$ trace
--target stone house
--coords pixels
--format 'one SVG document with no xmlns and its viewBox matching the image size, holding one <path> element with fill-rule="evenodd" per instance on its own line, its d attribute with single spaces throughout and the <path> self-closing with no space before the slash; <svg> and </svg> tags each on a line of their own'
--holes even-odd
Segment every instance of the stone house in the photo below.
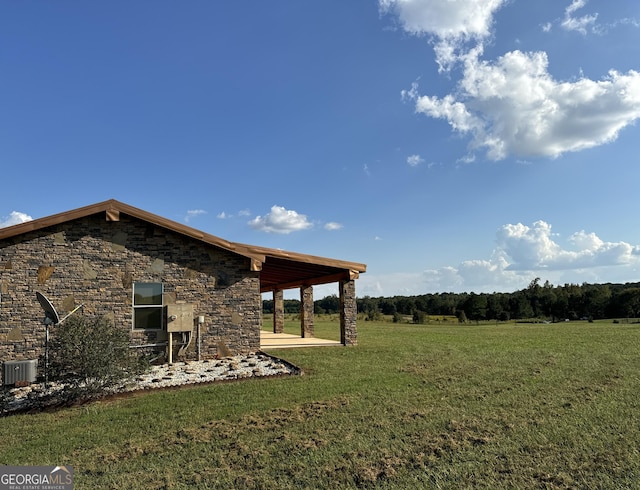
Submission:
<svg viewBox="0 0 640 490">
<path fill-rule="evenodd" d="M 213 358 L 222 352 L 245 353 L 259 351 L 262 322 L 262 293 L 272 293 L 275 306 L 273 332 L 283 332 L 283 290 L 299 288 L 301 300 L 301 336 L 313 336 L 313 285 L 337 282 L 341 307 L 340 324 L 342 345 L 357 344 L 355 280 L 367 267 L 363 264 L 331 259 L 231 242 L 114 200 L 110 200 L 70 211 L 0 229 L 0 361 L 33 360 L 42 353 L 45 340 L 44 312 L 36 297 L 36 291 L 46 296 L 62 316 L 82 304 L 87 317 L 106 316 L 130 333 L 132 347 L 163 352 L 170 358 L 203 359 Z"/>
</svg>

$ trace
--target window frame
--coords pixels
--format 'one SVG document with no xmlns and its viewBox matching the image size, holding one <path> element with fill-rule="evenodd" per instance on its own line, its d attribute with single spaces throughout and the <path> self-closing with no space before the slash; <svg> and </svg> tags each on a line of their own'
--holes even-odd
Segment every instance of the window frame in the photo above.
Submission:
<svg viewBox="0 0 640 490">
<path fill-rule="evenodd" d="M 137 282 L 133 282 L 132 289 L 132 330 L 137 331 L 155 331 L 155 332 L 164 330 L 164 284 L 161 282 L 147 282 L 139 281 Z M 160 303 L 144 304 L 146 303 L 137 304 L 136 299 L 136 287 L 137 285 L 153 287 L 159 285 L 160 289 L 159 295 Z M 138 327 L 136 325 L 136 312 L 141 312 L 146 309 L 148 314 L 152 310 L 156 310 L 160 315 L 159 326 L 149 327 L 150 326 Z M 158 294 L 153 294 L 153 290 L 151 296 L 144 296 L 152 300 Z"/>
</svg>

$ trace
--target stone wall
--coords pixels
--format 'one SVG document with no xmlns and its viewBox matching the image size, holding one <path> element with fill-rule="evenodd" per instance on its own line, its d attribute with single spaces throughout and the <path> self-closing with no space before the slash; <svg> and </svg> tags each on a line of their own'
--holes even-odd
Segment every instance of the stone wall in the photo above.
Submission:
<svg viewBox="0 0 640 490">
<path fill-rule="evenodd" d="M 201 333 L 201 358 L 214 358 L 220 351 L 249 352 L 259 350 L 262 313 L 259 273 L 250 271 L 250 259 L 124 215 L 119 221 L 107 222 L 103 213 L 0 241 L 0 361 L 38 358 L 43 351 L 45 331 L 43 323 L 44 315 L 34 293 L 39 290 L 51 300 L 61 317 L 78 305 L 84 304 L 83 312 L 88 318 L 106 315 L 122 328 L 130 331 L 132 346 L 165 341 L 167 333 L 158 331 L 133 331 L 132 326 L 132 286 L 134 282 L 163 282 L 165 304 L 182 302 L 194 304 L 194 339 L 187 353 L 190 358 L 196 357 L 195 321 L 199 315 L 204 315 L 205 321 Z M 174 334 L 173 342 L 181 342 L 181 334 Z"/>
</svg>

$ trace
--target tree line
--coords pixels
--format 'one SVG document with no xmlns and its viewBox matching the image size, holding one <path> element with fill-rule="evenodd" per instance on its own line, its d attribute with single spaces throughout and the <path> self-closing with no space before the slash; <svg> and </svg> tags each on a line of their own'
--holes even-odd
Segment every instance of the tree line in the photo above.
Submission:
<svg viewBox="0 0 640 490">
<path fill-rule="evenodd" d="M 522 319 L 542 319 L 552 321 L 613 318 L 640 318 L 640 283 L 612 284 L 567 284 L 555 286 L 547 281 L 541 285 L 540 278 L 536 278 L 524 289 L 510 293 L 434 293 L 412 296 L 375 297 L 365 296 L 357 299 L 358 313 L 364 313 L 367 319 L 376 319 L 384 315 L 411 315 L 416 322 L 421 323 L 420 319 L 427 315 L 457 316 L 460 321 L 474 321 L 491 320 L 504 321 Z M 334 314 L 340 312 L 339 297 L 333 295 L 314 301 L 314 310 L 316 314 Z M 300 313 L 300 300 L 286 299 L 284 303 L 285 313 Z M 263 309 L 265 313 L 273 313 L 273 300 L 263 300 Z"/>
</svg>

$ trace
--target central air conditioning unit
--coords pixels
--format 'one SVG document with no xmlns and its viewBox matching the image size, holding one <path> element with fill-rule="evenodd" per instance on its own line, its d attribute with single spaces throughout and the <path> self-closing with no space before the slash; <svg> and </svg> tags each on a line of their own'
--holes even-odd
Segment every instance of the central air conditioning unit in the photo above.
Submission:
<svg viewBox="0 0 640 490">
<path fill-rule="evenodd" d="M 37 373 L 37 360 L 23 360 L 19 361 L 5 361 L 3 364 L 3 385 L 13 385 L 22 383 L 33 383 L 36 381 Z"/>
</svg>

